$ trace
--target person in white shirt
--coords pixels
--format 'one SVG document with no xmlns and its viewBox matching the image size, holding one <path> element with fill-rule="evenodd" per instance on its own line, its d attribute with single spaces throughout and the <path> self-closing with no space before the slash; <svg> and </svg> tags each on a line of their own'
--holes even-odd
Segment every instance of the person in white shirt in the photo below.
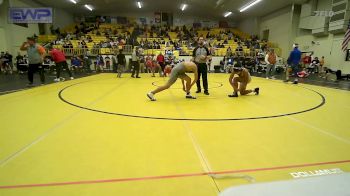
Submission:
<svg viewBox="0 0 350 196">
<path fill-rule="evenodd" d="M 133 67 L 132 75 L 131 77 L 135 78 L 135 72 L 136 74 L 136 78 L 140 78 L 139 75 L 140 67 L 138 54 L 137 49 L 134 49 L 133 54 L 132 52 L 131 61 L 132 59 L 131 63 L 133 64 L 131 64 Z"/>
<path fill-rule="evenodd" d="M 307 68 L 309 72 L 310 73 L 314 73 L 316 68 L 320 67 L 320 62 L 318 58 L 319 57 L 315 57 L 311 62 L 310 66 Z"/>
<path fill-rule="evenodd" d="M 274 79 L 275 66 L 277 61 L 277 56 L 274 51 L 274 49 L 270 49 L 268 53 L 267 53 L 265 57 L 265 61 L 267 65 L 266 72 L 266 79 Z"/>
</svg>

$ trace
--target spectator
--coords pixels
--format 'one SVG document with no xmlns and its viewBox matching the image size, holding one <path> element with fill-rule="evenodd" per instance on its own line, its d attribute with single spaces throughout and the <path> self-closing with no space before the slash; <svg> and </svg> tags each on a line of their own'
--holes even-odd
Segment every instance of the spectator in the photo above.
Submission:
<svg viewBox="0 0 350 196">
<path fill-rule="evenodd" d="M 0 71 L 6 70 L 5 69 L 5 61 L 6 61 L 5 57 L 5 53 L 3 52 L 1 52 L 0 55 Z"/>
<path fill-rule="evenodd" d="M 144 73 L 145 71 L 145 59 L 144 55 L 139 55 L 140 70 L 141 73 Z"/>
<path fill-rule="evenodd" d="M 105 61 L 106 69 L 109 70 L 110 70 L 111 64 L 111 60 L 109 56 L 106 56 L 104 60 Z"/>
<path fill-rule="evenodd" d="M 157 56 L 157 61 L 160 66 L 162 70 L 163 75 L 164 75 L 165 65 L 165 58 L 163 54 L 162 53 L 158 53 L 160 54 Z"/>
<path fill-rule="evenodd" d="M 267 66 L 266 71 L 266 79 L 275 79 L 274 76 L 275 70 L 275 66 L 277 62 L 277 56 L 274 51 L 274 49 L 270 49 L 270 51 L 266 54 L 265 58 L 266 66 Z"/>
<path fill-rule="evenodd" d="M 125 69 L 126 63 L 126 59 L 124 53 L 123 55 L 123 50 L 120 50 L 118 55 L 117 56 L 118 65 L 117 67 L 118 73 L 117 77 L 120 78 L 121 78 L 121 76 Z"/>
<path fill-rule="evenodd" d="M 132 75 L 131 77 L 135 78 L 135 72 L 136 74 L 136 78 L 140 78 L 139 75 L 140 66 L 139 63 L 139 58 L 137 52 L 137 51 L 135 48 L 132 54 L 132 59 L 130 60 L 132 60 L 131 64 L 132 62 L 133 72 L 132 70 Z"/>
<path fill-rule="evenodd" d="M 247 57 L 245 61 L 245 63 L 244 67 L 249 70 L 250 74 L 251 73 L 255 71 L 256 63 L 255 58 L 251 57 Z"/>
<path fill-rule="evenodd" d="M 91 73 L 91 69 L 92 61 L 86 54 L 83 59 L 83 64 L 84 68 L 87 73 Z"/>
<path fill-rule="evenodd" d="M 308 72 L 313 73 L 314 73 L 316 68 L 318 69 L 320 66 L 320 60 L 319 62 L 318 57 L 315 57 L 312 61 L 309 67 L 308 68 Z"/>
<path fill-rule="evenodd" d="M 77 56 L 74 55 L 71 59 L 71 64 L 72 68 L 76 73 L 79 69 L 80 71 L 82 67 L 81 59 Z"/>
<path fill-rule="evenodd" d="M 7 55 L 3 52 L 1 52 L 0 59 L 0 71 L 1 69 L 4 73 L 8 73 L 12 74 L 12 70 L 9 61 L 10 63 L 9 56 Z"/>
<path fill-rule="evenodd" d="M 226 51 L 226 56 L 231 56 L 232 54 L 232 50 L 230 46 L 229 46 Z"/>
<path fill-rule="evenodd" d="M 39 72 L 42 85 L 45 84 L 45 80 L 44 69 L 42 64 L 46 53 L 44 48 L 40 45 L 35 42 L 35 38 L 31 37 L 27 37 L 27 42 L 24 42 L 20 48 L 20 50 L 25 51 L 27 51 L 28 55 L 28 61 L 29 65 L 28 72 L 28 78 L 29 82 L 28 85 L 29 87 L 33 86 L 33 76 L 35 72 Z"/>
<path fill-rule="evenodd" d="M 155 77 L 153 70 L 153 68 L 152 57 L 148 56 L 147 56 L 145 60 L 146 60 L 146 73 L 152 73 L 152 77 Z"/>
<path fill-rule="evenodd" d="M 298 44 L 294 44 L 293 47 L 293 51 L 291 52 L 287 61 L 288 65 L 290 65 L 292 67 L 293 73 L 295 77 L 294 84 L 298 84 L 298 78 L 297 74 L 299 71 L 299 65 L 301 58 L 301 53 L 299 49 L 298 48 Z M 286 81 L 290 80 L 289 79 L 287 76 Z"/>
<path fill-rule="evenodd" d="M 302 59 L 302 61 L 304 65 L 304 67 L 308 68 L 310 65 L 312 61 L 312 59 L 311 55 L 307 56 L 309 55 L 306 55 L 306 53 L 303 54 L 305 55 Z"/>
<path fill-rule="evenodd" d="M 103 71 L 104 69 L 104 65 L 105 65 L 103 56 L 101 55 L 97 55 L 96 60 L 97 67 L 94 69 L 97 71 Z"/>
<path fill-rule="evenodd" d="M 324 56 L 322 56 L 320 62 L 320 66 L 318 68 L 318 76 L 320 77 L 324 77 L 324 67 L 325 63 Z"/>
<path fill-rule="evenodd" d="M 237 47 L 235 51 L 237 56 L 243 56 L 243 48 L 240 42 L 239 42 Z"/>
<path fill-rule="evenodd" d="M 7 51 L 6 50 L 5 57 L 7 60 L 10 71 L 11 75 L 12 74 L 13 68 L 13 56 Z"/>
<path fill-rule="evenodd" d="M 62 69 L 66 69 L 67 72 L 71 80 L 74 79 L 68 67 L 68 66 L 64 52 L 58 49 L 54 48 L 51 47 L 51 51 L 48 53 L 50 54 L 52 58 L 55 63 L 56 67 L 56 79 L 53 80 L 56 82 L 63 81 L 66 79 L 62 78 L 61 77 L 61 73 Z"/>
<path fill-rule="evenodd" d="M 210 58 L 212 57 L 208 58 L 207 63 L 208 71 L 210 74 L 211 70 L 212 58 Z"/>
<path fill-rule="evenodd" d="M 26 65 L 24 58 L 21 54 L 19 51 L 16 57 L 16 68 L 17 66 L 18 73 L 22 74 L 28 70 L 27 64 L 26 66 L 25 63 Z"/>
</svg>

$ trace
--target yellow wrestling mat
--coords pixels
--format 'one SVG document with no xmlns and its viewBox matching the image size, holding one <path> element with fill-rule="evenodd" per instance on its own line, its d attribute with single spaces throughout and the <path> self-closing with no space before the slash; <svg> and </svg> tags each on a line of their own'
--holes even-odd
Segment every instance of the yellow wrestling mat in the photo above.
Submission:
<svg viewBox="0 0 350 196">
<path fill-rule="evenodd" d="M 52 196 L 75 195 L 215 195 L 229 187 L 253 183 L 285 180 L 315 175 L 320 170 L 323 174 L 350 171 L 350 92 L 303 84 L 295 85 L 254 77 L 249 87 L 261 87 L 261 94 L 235 98 L 226 97 L 233 92 L 228 82 L 228 74 L 209 74 L 210 96 L 199 94 L 196 100 L 185 99 L 179 80 L 171 89 L 156 95 L 157 101 L 152 102 L 146 97 L 146 93 L 165 82 L 165 79 L 144 74 L 141 79 L 133 79 L 126 75 L 118 80 L 114 74 L 101 74 L 62 83 L 58 83 L 0 96 L 0 195 Z"/>
</svg>

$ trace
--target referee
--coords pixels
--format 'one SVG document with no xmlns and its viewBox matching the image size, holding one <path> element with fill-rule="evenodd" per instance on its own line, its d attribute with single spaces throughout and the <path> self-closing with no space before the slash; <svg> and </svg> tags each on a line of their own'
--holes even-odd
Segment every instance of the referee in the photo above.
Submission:
<svg viewBox="0 0 350 196">
<path fill-rule="evenodd" d="M 197 65 L 198 68 L 198 72 L 197 89 L 196 93 L 200 93 L 201 91 L 200 78 L 202 75 L 204 93 L 205 95 L 209 95 L 208 86 L 207 74 L 208 72 L 207 65 L 206 63 L 209 58 L 210 53 L 207 47 L 204 46 L 204 41 L 203 37 L 199 37 L 198 41 L 198 45 L 193 51 L 193 55 L 194 61 Z"/>
</svg>

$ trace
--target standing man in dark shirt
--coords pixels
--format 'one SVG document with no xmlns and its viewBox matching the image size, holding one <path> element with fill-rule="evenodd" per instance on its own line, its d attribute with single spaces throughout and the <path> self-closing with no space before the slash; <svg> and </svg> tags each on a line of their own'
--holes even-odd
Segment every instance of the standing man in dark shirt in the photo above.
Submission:
<svg viewBox="0 0 350 196">
<path fill-rule="evenodd" d="M 119 54 L 117 56 L 118 65 L 117 68 L 118 73 L 117 77 L 120 78 L 121 78 L 121 76 L 124 71 L 126 63 L 126 59 L 124 53 L 123 55 L 123 50 L 119 50 Z"/>
<path fill-rule="evenodd" d="M 204 46 L 204 38 L 199 36 L 198 45 L 193 51 L 193 55 L 194 61 L 197 65 L 198 69 L 198 72 L 197 89 L 196 93 L 200 93 L 201 92 L 200 77 L 202 75 L 203 84 L 204 92 L 205 95 L 209 95 L 208 87 L 208 83 L 207 76 L 208 71 L 206 61 L 207 63 L 208 58 L 210 58 L 210 53 L 207 47 Z"/>
</svg>

